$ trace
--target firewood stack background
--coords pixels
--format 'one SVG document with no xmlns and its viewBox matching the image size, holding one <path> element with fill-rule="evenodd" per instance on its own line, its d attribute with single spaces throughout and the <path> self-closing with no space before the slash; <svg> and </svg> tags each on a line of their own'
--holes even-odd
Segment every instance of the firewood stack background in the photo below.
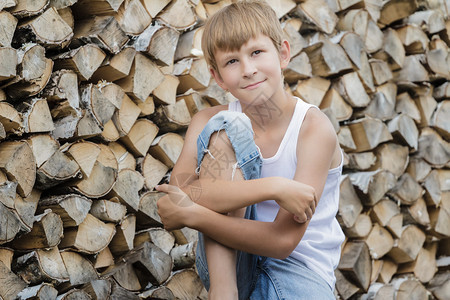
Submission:
<svg viewBox="0 0 450 300">
<path fill-rule="evenodd" d="M 183 145 L 183 134 L 194 114 L 201 109 L 235 100 L 212 81 L 200 48 L 202 26 L 206 19 L 231 0 L 0 0 L 0 299 L 185 299 L 206 299 L 206 293 L 194 270 L 196 233 L 188 228 L 169 233 L 162 228 L 154 203 L 162 195 L 154 191 L 155 184 L 166 181 Z M 450 299 L 450 148 L 449 144 L 450 130 L 450 2 L 445 0 L 267 0 L 277 12 L 292 49 L 292 60 L 285 72 L 286 90 L 321 108 L 332 121 L 346 155 L 338 218 L 347 237 L 337 272 L 336 297 L 343 299 Z"/>
</svg>

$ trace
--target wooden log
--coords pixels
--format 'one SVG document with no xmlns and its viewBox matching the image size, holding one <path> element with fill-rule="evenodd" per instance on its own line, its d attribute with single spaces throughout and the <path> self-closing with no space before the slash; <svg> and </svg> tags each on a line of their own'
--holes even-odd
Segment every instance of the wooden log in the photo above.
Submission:
<svg viewBox="0 0 450 300">
<path fill-rule="evenodd" d="M 4 128 L 6 135 L 10 133 L 20 134 L 24 131 L 22 117 L 21 115 L 11 104 L 3 102 L 0 102 L 0 121 L 2 124 Z"/>
<path fill-rule="evenodd" d="M 132 264 L 128 263 L 127 264 L 123 264 L 121 267 L 116 269 L 112 275 L 112 276 L 117 283 L 123 288 L 129 291 L 135 292 L 140 290 L 142 287 L 139 281 L 139 279 L 135 269 Z"/>
<path fill-rule="evenodd" d="M 361 212 L 363 208 L 361 203 L 355 191 L 348 175 L 342 177 L 340 184 L 340 197 L 339 208 L 337 217 L 340 224 L 346 227 L 352 227 L 355 223 L 358 216 Z"/>
<path fill-rule="evenodd" d="M 424 53 L 428 48 L 429 40 L 427 36 L 420 27 L 413 24 L 409 24 L 397 29 L 398 35 L 404 46 L 407 54 L 415 54 Z"/>
<path fill-rule="evenodd" d="M 42 283 L 34 286 L 30 286 L 25 288 L 17 294 L 17 299 L 23 300 L 30 299 L 40 299 L 45 300 L 56 299 L 57 295 L 58 295 L 58 290 L 54 288 L 52 284 L 46 283 Z"/>
<path fill-rule="evenodd" d="M 15 3 L 18 5 L 13 5 L 11 11 L 16 17 L 21 18 L 37 15 L 42 14 L 42 13 L 46 8 L 48 4 L 48 1 L 44 0 L 40 0 L 31 2 L 26 1 Z"/>
<path fill-rule="evenodd" d="M 115 256 L 124 254 L 134 248 L 134 241 L 136 225 L 136 217 L 131 214 L 123 218 L 120 223 L 116 227 L 116 233 L 110 243 L 108 247 Z"/>
<path fill-rule="evenodd" d="M 437 171 L 439 180 L 439 184 L 441 188 L 441 190 L 445 192 L 450 191 L 450 184 L 449 180 L 450 176 L 450 171 L 449 173 L 448 169 L 438 169 Z"/>
<path fill-rule="evenodd" d="M 81 289 L 87 293 L 92 299 L 97 300 L 106 299 L 110 296 L 111 292 L 112 286 L 111 282 L 108 280 L 98 279 L 100 280 L 93 280 L 88 283 L 84 285 L 83 285 Z"/>
<path fill-rule="evenodd" d="M 363 111 L 365 115 L 385 121 L 385 120 L 392 119 L 395 115 L 395 109 L 397 89 L 396 85 L 392 83 L 387 83 L 377 87 L 376 92 L 373 96 L 371 101 Z"/>
<path fill-rule="evenodd" d="M 191 118 L 198 112 L 206 108 L 211 107 L 210 103 L 205 99 L 197 92 L 192 90 L 188 90 L 186 93 L 178 96 L 176 98 L 177 101 L 184 99 L 185 102 L 189 111 Z"/>
<path fill-rule="evenodd" d="M 401 113 L 388 122 L 388 129 L 393 136 L 394 140 L 399 141 L 413 149 L 416 150 L 418 149 L 418 144 L 419 132 L 416 125 L 411 117 L 405 114 Z"/>
<path fill-rule="evenodd" d="M 441 198 L 443 193 L 441 189 L 441 184 L 439 178 L 439 172 L 436 170 L 432 170 L 425 178 L 422 184 L 425 190 L 425 194 L 424 198 L 426 202 L 427 205 L 432 205 L 437 206 L 440 204 Z M 428 212 L 427 215 L 428 217 Z"/>
<path fill-rule="evenodd" d="M 448 272 L 442 272 L 437 273 L 429 283 L 427 286 L 427 289 L 432 292 L 432 293 L 438 300 L 442 300 L 446 298 L 450 290 L 449 277 L 450 279 L 450 272 L 446 271 Z"/>
<path fill-rule="evenodd" d="M 141 101 L 144 102 L 153 90 L 163 82 L 164 76 L 155 63 L 154 63 L 149 59 L 142 54 L 136 53 L 133 64 L 129 73 L 130 75 L 126 77 L 115 82 L 122 87 L 125 92 L 137 102 Z"/>
<path fill-rule="evenodd" d="M 111 82 L 127 77 L 130 73 L 134 60 L 136 54 L 136 50 L 131 47 L 124 47 L 121 51 L 116 54 L 105 58 L 100 66 L 95 72 L 92 76 L 92 81 L 106 80 Z"/>
<path fill-rule="evenodd" d="M 96 161 L 92 170 L 90 177 L 83 179 L 74 183 L 71 187 L 74 190 L 88 197 L 93 198 L 99 198 L 107 194 L 111 190 L 115 183 L 117 178 L 117 168 L 106 166 L 100 162 Z M 98 181 L 97 178 L 102 178 L 102 181 Z"/>
<path fill-rule="evenodd" d="M 120 89 L 117 85 L 111 84 L 106 84 L 100 83 L 94 86 L 95 85 L 90 84 L 81 88 L 81 102 L 84 108 L 90 111 L 101 128 L 112 118 L 116 108 L 121 107 L 123 97 L 125 93 L 120 94 Z M 118 93 L 111 92 L 107 92 L 108 87 L 112 88 L 118 91 Z M 116 99 L 112 98 L 112 96 L 116 96 Z"/>
<path fill-rule="evenodd" d="M 37 212 L 41 213 L 49 209 L 60 216 L 63 223 L 63 228 L 78 226 L 83 222 L 91 208 L 92 200 L 77 194 L 64 194 L 66 195 L 53 196 L 42 199 L 39 202 L 39 207 Z"/>
<path fill-rule="evenodd" d="M 33 189 L 29 196 L 24 198 L 17 194 L 14 200 L 14 208 L 21 223 L 23 231 L 28 232 L 32 229 L 35 218 L 34 218 L 41 195 L 41 191 L 37 190 L 38 189 Z"/>
<path fill-rule="evenodd" d="M 232 93 L 228 93 L 218 86 L 216 82 L 215 81 L 211 81 L 208 87 L 205 89 L 199 91 L 202 96 L 212 105 L 210 106 L 221 105 L 225 105 L 231 102 L 235 101 L 235 97 L 230 94 Z"/>
<path fill-rule="evenodd" d="M 356 283 L 359 287 L 365 291 L 368 289 L 370 282 L 371 268 L 371 264 L 369 250 L 365 243 L 361 242 L 350 242 L 346 244 L 343 250 L 340 262 L 338 268 L 347 278 L 351 278 L 352 281 Z"/>
<path fill-rule="evenodd" d="M 113 16 L 97 16 L 87 19 L 79 20 L 75 29 L 73 38 L 70 44 L 74 47 L 78 47 L 84 44 L 92 43 L 109 52 L 109 53 L 118 54 L 127 42 L 129 39 L 116 20 Z"/>
<path fill-rule="evenodd" d="M 379 22 L 383 24 L 388 25 L 398 20 L 402 19 L 411 15 L 415 11 L 417 7 L 415 2 L 413 2 L 402 0 L 395 0 L 388 3 L 384 3 L 381 9 Z"/>
<path fill-rule="evenodd" d="M 170 0 L 160 0 L 156 1 L 148 0 L 144 0 L 143 3 L 144 6 L 152 18 L 155 18 L 158 14 L 158 13 L 162 11 L 162 9 L 170 3 Z"/>
<path fill-rule="evenodd" d="M 437 271 L 436 258 L 437 244 L 433 243 L 425 246 L 424 248 L 421 248 L 414 262 L 411 262 L 400 265 L 397 274 L 410 273 L 414 273 L 415 277 L 421 281 L 419 282 L 425 283 L 429 282 L 434 276 Z"/>
<path fill-rule="evenodd" d="M 173 0 L 159 15 L 158 13 L 157 19 L 162 23 L 170 26 L 178 30 L 183 30 L 195 25 L 196 21 L 196 17 L 191 4 L 186 0 Z"/>
<path fill-rule="evenodd" d="M 38 188 L 45 189 L 52 187 L 77 177 L 80 172 L 79 166 L 76 161 L 72 159 L 59 150 L 56 150 L 49 159 L 38 168 L 36 174 L 36 185 Z"/>
<path fill-rule="evenodd" d="M 299 31 L 301 24 L 301 19 L 294 19 L 294 20 L 282 23 L 281 25 L 284 33 L 291 46 L 291 57 L 297 57 L 302 50 L 304 48 L 307 46 L 307 42 L 302 36 Z M 309 67 L 309 73 L 311 73 L 311 68 L 309 62 L 305 53 L 303 53 L 302 57 L 306 58 L 306 63 L 307 63 L 303 69 L 307 71 Z M 293 21 L 298 20 L 300 27 L 299 25 L 297 29 Z"/>
<path fill-rule="evenodd" d="M 180 99 L 173 104 L 166 105 L 162 105 L 156 108 L 155 112 L 152 116 L 152 120 L 158 127 L 160 133 L 164 133 L 176 131 L 180 131 L 187 128 L 191 120 L 191 115 L 184 99 Z"/>
<path fill-rule="evenodd" d="M 0 26 L 4 29 L 0 35 L 0 47 L 10 47 L 13 38 L 14 32 L 18 22 L 16 18 L 13 15 L 6 11 L 1 11 L 1 8 L 0 10 Z"/>
<path fill-rule="evenodd" d="M 165 195 L 164 193 L 160 193 L 155 191 L 151 191 L 143 194 L 140 199 L 139 208 L 138 212 L 136 213 L 137 221 L 137 225 L 141 228 L 145 228 L 157 226 L 162 226 L 162 223 L 160 217 L 157 212 L 157 207 L 156 202 L 157 204 L 158 199 Z"/>
<path fill-rule="evenodd" d="M 187 227 L 183 227 L 183 228 L 176 230 L 172 231 L 173 235 L 174 233 L 175 239 L 177 244 L 180 245 L 189 244 L 187 243 L 198 241 L 198 231 Z"/>
<path fill-rule="evenodd" d="M 98 253 L 94 255 L 93 261 L 95 269 L 103 269 L 107 267 L 112 266 L 114 263 L 114 258 L 108 247 L 106 247 Z"/>
<path fill-rule="evenodd" d="M 91 262 L 86 258 L 75 252 L 69 251 L 61 251 L 61 256 L 68 273 L 69 277 L 70 284 L 73 286 L 87 283 L 93 280 L 98 280 L 98 275 Z"/>
<path fill-rule="evenodd" d="M 177 76 L 180 82 L 177 89 L 178 94 L 184 93 L 191 88 L 196 90 L 203 89 L 207 87 L 211 79 L 211 75 L 209 71 L 208 66 L 204 58 L 195 59 L 191 58 L 187 58 L 177 62 L 174 66 L 173 75 Z"/>
<path fill-rule="evenodd" d="M 343 73 L 348 71 L 352 69 L 352 65 L 350 61 L 346 56 L 345 52 L 339 44 L 335 44 L 327 40 L 325 40 L 310 46 L 304 49 L 305 53 L 307 54 L 312 68 L 312 72 L 314 76 L 319 76 L 326 77 Z"/>
<path fill-rule="evenodd" d="M 411 276 L 404 276 L 402 277 L 397 277 L 393 279 L 391 284 L 393 285 L 396 291 L 396 299 L 401 300 L 413 299 L 415 300 L 428 299 L 428 293 L 424 286 L 415 278 Z"/>
<path fill-rule="evenodd" d="M 26 197 L 31 193 L 36 177 L 36 166 L 33 154 L 31 148 L 27 142 L 21 141 L 11 141 L 7 142 L 0 143 L 0 169 L 6 172 L 10 178 L 13 178 L 18 184 L 17 191 L 22 197 Z"/>
<path fill-rule="evenodd" d="M 0 220 L 0 224 L 3 224 L 0 228 L 0 244 L 3 244 L 12 240 L 13 240 L 21 228 L 21 223 L 18 217 L 13 210 L 10 209 L 3 205 L 3 203 L 0 203 L 0 212 L 2 217 Z"/>
<path fill-rule="evenodd" d="M 2 275 L 0 281 L 0 296 L 3 299 L 14 299 L 18 293 L 27 287 L 26 283 L 10 270 L 6 267 L 4 263 L 0 261 L 0 272 Z"/>
<path fill-rule="evenodd" d="M 367 294 L 364 295 L 365 296 L 367 295 L 367 299 L 379 300 L 386 299 L 394 299 L 395 290 L 393 286 L 389 284 L 376 283 L 372 283 L 374 284 L 371 284 L 368 290 Z"/>
<path fill-rule="evenodd" d="M 178 77 L 168 74 L 169 75 L 165 75 L 165 79 L 164 80 L 153 92 L 154 99 L 157 103 L 169 105 L 172 105 L 176 103 L 176 99 L 177 89 L 179 82 L 179 81 Z"/>
<path fill-rule="evenodd" d="M 400 177 L 405 171 L 407 167 L 409 160 L 409 151 L 408 147 L 401 146 L 397 144 L 393 143 L 386 143 L 381 145 L 375 149 L 376 158 L 376 162 L 370 170 L 374 170 L 381 169 L 389 171 L 394 174 L 396 178 Z"/>
<path fill-rule="evenodd" d="M 22 102 L 18 107 L 18 111 L 22 114 L 23 119 L 24 129 L 26 133 L 30 133 L 49 132 L 55 129 L 47 101 L 43 98 L 34 98 L 27 101 Z"/>
<path fill-rule="evenodd" d="M 424 89 L 424 94 L 418 94 L 418 96 L 414 98 L 414 100 L 420 113 L 420 124 L 418 124 L 422 127 L 428 126 L 430 125 L 432 116 L 437 106 L 437 102 L 436 101 L 431 95 L 432 94 L 429 88 Z M 417 91 L 420 93 L 423 91 Z"/>
<path fill-rule="evenodd" d="M 436 9 L 430 9 L 425 11 L 417 11 L 408 17 L 408 22 L 424 28 L 427 33 L 432 34 L 437 33 L 445 29 L 445 22 L 443 14 L 440 10 Z"/>
<path fill-rule="evenodd" d="M 337 135 L 338 135 L 338 138 L 340 146 L 342 147 L 344 151 L 349 152 L 356 150 L 356 146 L 351 133 L 349 126 L 341 126 L 339 131 Z"/>
<path fill-rule="evenodd" d="M 446 82 L 436 87 L 433 91 L 433 97 L 438 100 L 441 100 L 450 98 L 450 83 L 448 82 Z"/>
<path fill-rule="evenodd" d="M 423 195 L 424 191 L 422 187 L 412 178 L 412 176 L 407 173 L 403 173 L 405 174 L 401 175 L 396 184 L 388 193 L 394 200 L 398 201 L 403 204 L 408 205 L 412 205 Z"/>
<path fill-rule="evenodd" d="M 374 259 L 380 259 L 391 250 L 394 244 L 394 240 L 388 230 L 375 223 L 371 231 L 365 240 L 365 242 L 369 248 L 370 256 Z"/>
<path fill-rule="evenodd" d="M 350 238 L 359 238 L 357 239 L 365 238 L 370 232 L 372 228 L 372 222 L 370 218 L 367 214 L 363 213 L 362 213 L 357 216 L 357 217 L 353 226 L 347 228 L 343 228 L 344 231 L 346 236 Z"/>
<path fill-rule="evenodd" d="M 392 140 L 392 136 L 389 131 L 386 125 L 380 120 L 376 119 L 366 116 L 365 118 L 354 121 L 348 124 L 351 131 L 352 136 L 356 146 L 356 152 L 361 152 L 373 149 L 379 144 L 387 141 Z"/>
<path fill-rule="evenodd" d="M 154 123 L 147 119 L 138 119 L 135 123 L 131 129 L 128 134 L 120 139 L 123 144 L 127 147 L 127 149 L 137 156 L 145 156 L 156 135 L 158 131 L 158 127 Z"/>
<path fill-rule="evenodd" d="M 330 86 L 330 81 L 319 77 L 315 77 L 298 82 L 293 94 L 298 97 L 307 102 L 315 105 L 320 106 L 322 101 Z"/>
<path fill-rule="evenodd" d="M 174 56 L 174 60 L 177 61 L 181 60 L 185 58 L 201 56 L 199 55 L 202 54 L 201 45 L 201 40 L 203 31 L 203 27 L 199 27 L 187 32 L 183 33 L 179 38 L 177 46 L 175 52 Z"/>
<path fill-rule="evenodd" d="M 430 126 L 431 126 L 438 131 L 441 135 L 443 137 L 448 140 L 450 136 L 450 127 L 446 121 L 447 119 L 448 121 L 448 117 L 450 114 L 450 101 L 446 100 L 448 101 L 443 101 L 438 104 L 434 113 L 430 121 Z"/>
<path fill-rule="evenodd" d="M 362 172 L 358 172 L 349 174 L 350 179 L 353 185 L 357 188 L 356 190 L 359 195 L 361 200 L 364 205 L 372 206 L 382 199 L 386 192 L 395 186 L 395 175 L 388 171 L 384 170 L 375 170 L 377 171 Z"/>
<path fill-rule="evenodd" d="M 416 156 L 413 156 L 410 158 L 410 162 L 408 166 L 407 171 L 415 180 L 422 183 L 431 171 L 431 166 L 421 158 Z"/>
<path fill-rule="evenodd" d="M 119 202 L 117 198 L 113 198 L 110 200 L 97 200 L 93 201 L 93 203 L 89 212 L 91 214 L 95 217 L 105 222 L 113 222 L 117 223 L 125 217 L 126 213 L 126 207 Z"/>
<path fill-rule="evenodd" d="M 78 0 L 76 4 L 72 7 L 75 13 L 79 18 L 88 16 L 93 15 L 109 15 L 113 14 L 118 11 L 119 7 L 120 7 L 124 0 L 93 0 L 95 1 L 87 0 Z"/>
<path fill-rule="evenodd" d="M 441 204 L 439 208 L 430 207 L 428 211 L 429 212 L 431 227 L 431 233 L 436 236 L 442 238 L 450 236 L 449 223 L 450 225 L 450 197 L 449 193 L 445 193 L 441 200 Z"/>
<path fill-rule="evenodd" d="M 337 290 L 340 297 L 345 300 L 349 299 L 359 291 L 360 291 L 360 288 L 354 284 L 343 275 L 339 270 L 340 269 L 335 269 L 334 271 L 336 279 L 336 290 Z"/>
<path fill-rule="evenodd" d="M 13 48 L 7 47 L 1 47 L 0 50 L 0 81 L 6 80 L 12 78 L 16 76 L 16 67 L 18 63 L 17 51 Z"/>
<path fill-rule="evenodd" d="M 47 48 L 63 48 L 70 40 L 73 36 L 72 28 L 63 20 L 54 7 L 50 7 L 43 13 L 17 26 L 17 31 L 21 32 L 17 36 L 21 38 L 18 40 L 13 40 L 13 44 L 24 44 L 24 41 L 33 40 Z M 52 28 L 55 30 L 48 30 L 48 28 Z"/>
<path fill-rule="evenodd" d="M 366 92 L 364 87 L 356 72 L 352 72 L 346 74 L 339 78 L 339 80 L 335 82 L 333 86 L 346 101 L 353 107 L 365 107 L 370 103 L 370 99 Z"/>
<path fill-rule="evenodd" d="M 203 285 L 201 281 L 196 272 L 192 270 L 186 269 L 187 270 L 182 270 L 175 272 L 171 278 L 168 281 L 166 285 L 168 289 L 172 292 L 175 298 L 182 299 L 191 299 L 191 297 L 198 297 L 201 293 L 203 289 Z"/>
<path fill-rule="evenodd" d="M 143 175 L 146 188 L 152 191 L 156 185 L 161 181 L 166 174 L 169 169 L 165 164 L 154 158 L 149 154 L 147 154 L 140 165 L 140 169 L 142 170 L 142 175 Z"/>
<path fill-rule="evenodd" d="M 430 220 L 425 201 L 423 198 L 419 198 L 413 205 L 409 206 L 404 206 L 402 207 L 403 219 L 404 219 L 403 224 L 405 225 L 412 224 L 426 226 L 426 227 L 430 225 Z"/>
<path fill-rule="evenodd" d="M 54 101 L 61 102 L 59 101 L 67 100 L 70 106 L 74 109 L 80 108 L 80 97 L 78 89 L 78 79 L 76 73 L 70 70 L 60 70 L 52 73 L 51 77 L 48 83 L 43 91 L 43 95 L 47 98 L 47 101 L 51 103 Z"/>
<path fill-rule="evenodd" d="M 109 244 L 115 233 L 115 225 L 110 223 L 104 223 L 90 214 L 88 214 L 83 222 L 76 228 L 67 228 L 64 233 L 64 237 L 59 246 L 62 248 L 72 248 L 79 252 L 91 254 L 99 252 Z M 91 228 L 98 228 L 95 231 Z"/>
<path fill-rule="evenodd" d="M 407 262 L 414 261 L 423 245 L 425 238 L 425 234 L 419 228 L 414 225 L 406 225 L 402 229 L 401 237 L 395 241 L 394 245 L 387 255 L 391 258 L 398 263 L 403 263 Z"/>
<path fill-rule="evenodd" d="M 134 44 L 135 50 L 146 53 L 155 61 L 159 64 L 165 66 L 173 65 L 174 57 L 180 33 L 176 30 L 167 26 L 162 26 L 156 23 L 155 25 L 148 26 L 146 30 L 138 37 Z"/>
<path fill-rule="evenodd" d="M 286 82 L 291 83 L 297 82 L 297 81 L 312 77 L 312 68 L 307 55 L 304 51 L 298 55 L 292 58 L 287 67 L 283 71 L 284 78 Z"/>
<path fill-rule="evenodd" d="M 418 147 L 419 151 L 419 156 L 429 163 L 433 165 L 439 166 L 448 163 L 450 156 L 450 147 L 449 143 L 444 140 L 440 135 L 430 128 L 424 128 L 421 132 L 419 139 Z"/>
<path fill-rule="evenodd" d="M 157 137 L 152 143 L 152 145 L 149 150 L 150 155 L 164 163 L 169 169 L 173 167 L 179 156 L 181 152 L 184 142 L 183 138 L 179 135 L 175 133 L 170 133 L 170 132 Z"/>
<path fill-rule="evenodd" d="M 434 74 L 433 79 L 444 78 L 448 78 L 450 77 L 450 73 L 447 66 L 448 66 L 447 62 L 448 50 L 442 49 L 434 49 L 426 52 L 426 63 L 427 65 L 431 70 Z"/>
<path fill-rule="evenodd" d="M 299 16 L 303 22 L 302 29 L 304 29 L 308 24 L 310 28 L 314 28 L 315 30 L 319 30 L 325 33 L 330 34 L 333 32 L 337 24 L 338 19 L 335 13 L 326 5 L 325 1 L 321 0 L 322 1 L 306 1 L 302 3 L 295 8 L 295 14 Z"/>
<path fill-rule="evenodd" d="M 396 30 L 391 28 L 387 28 L 384 32 L 383 45 L 382 50 L 374 54 L 374 56 L 387 62 L 391 70 L 397 70 L 403 67 L 405 58 L 405 50 L 401 40 Z"/>
<path fill-rule="evenodd" d="M 405 57 L 403 68 L 393 73 L 394 77 L 394 81 L 404 84 L 407 84 L 413 82 L 420 82 L 429 81 L 429 77 L 428 73 L 424 67 L 420 62 L 420 58 L 416 55 L 410 55 Z"/>
<path fill-rule="evenodd" d="M 348 156 L 348 163 L 347 168 L 352 169 L 358 171 L 365 171 L 375 165 L 377 158 L 372 152 L 363 152 L 361 153 L 349 153 Z"/>
<path fill-rule="evenodd" d="M 190 243 L 174 247 L 170 252 L 170 256 L 171 256 L 174 262 L 174 268 L 175 270 L 184 269 L 192 267 L 195 263 L 195 254 L 197 243 L 195 242 L 190 242 Z"/>
<path fill-rule="evenodd" d="M 58 141 L 51 136 L 46 134 L 38 134 L 30 137 L 28 141 L 32 149 L 36 164 L 38 168 L 46 161 L 59 149 L 59 145 Z"/>
<path fill-rule="evenodd" d="M 57 246 L 61 240 L 63 236 L 63 224 L 60 217 L 56 214 L 48 210 L 42 214 L 35 217 L 35 221 L 31 230 L 31 231 L 14 239 L 12 242 L 12 245 L 15 249 L 24 250 L 51 248 Z"/>
<path fill-rule="evenodd" d="M 112 279 L 110 280 L 112 285 L 110 299 L 113 300 L 127 299 L 134 300 L 140 300 L 139 296 L 136 295 L 136 294 L 129 291 L 123 288 L 113 280 Z"/>
<path fill-rule="evenodd" d="M 140 35 L 150 24 L 152 20 L 150 16 L 143 5 L 139 0 L 125 0 L 119 8 L 117 12 L 114 16 L 117 20 L 124 32 L 129 35 Z"/>
<path fill-rule="evenodd" d="M 89 80 L 94 73 L 100 66 L 103 60 L 106 56 L 105 52 L 99 48 L 96 44 L 88 44 L 59 55 L 55 59 L 55 69 L 59 70 L 64 69 L 68 69 L 72 70 L 77 73 L 81 81 Z"/>
<path fill-rule="evenodd" d="M 42 282 L 51 282 L 58 283 L 63 282 L 69 279 L 69 274 L 68 274 L 59 251 L 57 247 L 53 247 L 48 250 L 36 250 L 17 258 L 16 263 L 13 268 L 13 271 L 23 279 L 27 284 L 38 284 Z"/>
<path fill-rule="evenodd" d="M 136 247 L 140 245 L 145 242 L 151 242 L 157 246 L 166 253 L 169 254 L 173 247 L 175 242 L 175 238 L 172 233 L 169 232 L 162 228 L 148 228 L 150 229 L 145 229 L 141 231 L 137 232 L 134 241 L 134 246 Z"/>
<path fill-rule="evenodd" d="M 84 176 L 89 177 L 91 173 L 95 163 L 101 151 L 100 147 L 99 147 L 94 143 L 86 141 L 81 141 L 70 146 L 68 152 L 70 155 L 76 162 L 79 166 Z"/>
<path fill-rule="evenodd" d="M 373 221 L 379 224 L 384 227 L 388 225 L 390 220 L 395 216 L 399 214 L 400 214 L 400 209 L 397 204 L 393 201 L 387 198 L 383 199 L 373 206 L 372 210 L 370 211 L 370 215 Z"/>
<path fill-rule="evenodd" d="M 150 299 L 154 298 L 171 300 L 175 300 L 175 297 L 171 291 L 171 290 L 164 286 L 160 286 L 160 287 L 150 289 L 143 292 L 138 295 L 142 299 Z"/>
</svg>

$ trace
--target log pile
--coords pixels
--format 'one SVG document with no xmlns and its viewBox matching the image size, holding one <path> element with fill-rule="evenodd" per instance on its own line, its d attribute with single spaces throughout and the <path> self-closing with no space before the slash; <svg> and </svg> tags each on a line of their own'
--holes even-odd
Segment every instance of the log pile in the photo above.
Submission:
<svg viewBox="0 0 450 300">
<path fill-rule="evenodd" d="M 0 0 L 0 299 L 206 299 L 206 293 L 193 267 L 196 233 L 187 229 L 169 232 L 162 229 L 155 202 L 161 195 L 154 191 L 154 186 L 167 180 L 183 145 L 183 135 L 193 115 L 201 109 L 235 100 L 211 80 L 200 46 L 203 21 L 232 0 Z M 347 237 L 337 271 L 336 297 L 343 299 L 447 299 L 450 292 L 450 144 L 450 55 L 450 6 L 447 0 L 399 0 L 268 0 L 280 19 L 285 33 L 292 46 L 292 60 L 284 72 L 287 91 L 320 107 L 333 123 L 346 156 L 338 219 Z"/>
</svg>

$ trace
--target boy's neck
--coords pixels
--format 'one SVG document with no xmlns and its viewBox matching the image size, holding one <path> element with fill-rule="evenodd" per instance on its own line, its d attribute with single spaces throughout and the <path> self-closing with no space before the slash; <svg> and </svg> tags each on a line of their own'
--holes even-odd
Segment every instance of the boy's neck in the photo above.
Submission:
<svg viewBox="0 0 450 300">
<path fill-rule="evenodd" d="M 280 125 L 291 119 L 295 107 L 296 101 L 293 96 L 282 90 L 279 96 L 268 99 L 262 103 L 257 105 L 253 104 L 246 105 L 245 103 L 241 102 L 242 111 L 251 119 L 254 131 L 265 131 L 271 129 Z"/>
</svg>

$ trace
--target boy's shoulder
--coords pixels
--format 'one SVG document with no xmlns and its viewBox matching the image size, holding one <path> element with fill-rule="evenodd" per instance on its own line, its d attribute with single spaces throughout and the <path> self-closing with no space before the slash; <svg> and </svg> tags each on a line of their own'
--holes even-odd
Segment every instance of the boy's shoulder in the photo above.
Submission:
<svg viewBox="0 0 450 300">
<path fill-rule="evenodd" d="M 216 105 L 218 106 L 214 106 L 206 108 L 198 112 L 193 116 L 191 121 L 189 127 L 190 130 L 199 131 L 201 131 L 208 121 L 210 119 L 215 115 L 221 111 L 226 110 L 228 109 L 228 105 Z"/>
</svg>

